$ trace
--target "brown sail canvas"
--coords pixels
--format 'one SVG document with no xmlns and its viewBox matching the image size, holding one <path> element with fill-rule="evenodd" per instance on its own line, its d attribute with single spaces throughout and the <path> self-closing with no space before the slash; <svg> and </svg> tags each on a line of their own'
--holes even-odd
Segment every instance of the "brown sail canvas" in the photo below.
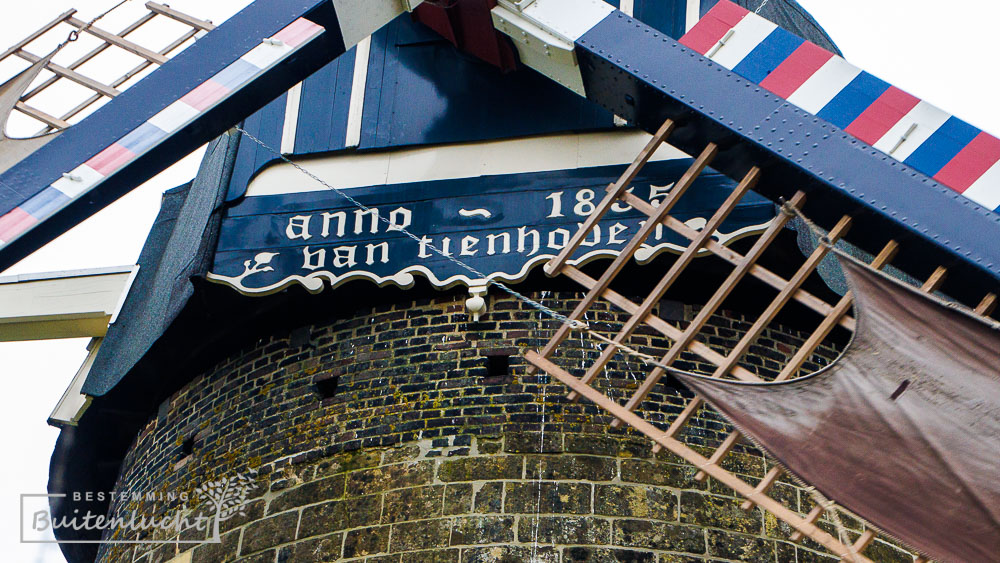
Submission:
<svg viewBox="0 0 1000 563">
<path fill-rule="evenodd" d="M 955 309 L 849 259 L 841 258 L 856 299 L 858 326 L 852 344 L 833 365 L 810 376 L 792 381 L 771 383 L 734 382 L 681 373 L 677 376 L 797 475 L 823 493 L 912 547 L 943 561 L 993 561 L 1000 557 L 1000 331 L 970 315 Z"/>
</svg>

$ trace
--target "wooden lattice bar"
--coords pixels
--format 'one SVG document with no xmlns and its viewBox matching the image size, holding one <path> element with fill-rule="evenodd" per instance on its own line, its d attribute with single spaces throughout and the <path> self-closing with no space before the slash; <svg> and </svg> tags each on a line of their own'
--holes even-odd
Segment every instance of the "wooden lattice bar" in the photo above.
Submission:
<svg viewBox="0 0 1000 563">
<path fill-rule="evenodd" d="M 629 193 L 626 188 L 642 165 L 666 138 L 673 124 L 665 124 L 619 181 L 608 187 L 609 194 L 593 212 L 595 222 L 616 203 L 624 202 L 650 218 L 612 264 L 596 279 L 566 262 L 592 227 L 585 223 L 575 235 L 576 246 L 564 249 L 562 255 L 545 266 L 550 275 L 562 274 L 586 288 L 586 296 L 574 309 L 570 319 L 583 319 L 593 304 L 602 299 L 630 316 L 612 337 L 599 336 L 606 344 L 591 365 L 583 365 L 580 378 L 572 374 L 552 360 L 561 342 L 575 330 L 594 331 L 591 327 L 563 325 L 540 352 L 528 352 L 525 356 L 533 371 L 540 369 L 567 385 L 570 399 L 586 398 L 614 417 L 612 426 L 626 424 L 652 439 L 654 452 L 664 448 L 696 466 L 698 481 L 711 477 L 743 497 L 742 509 L 762 508 L 788 524 L 793 531 L 790 537 L 794 542 L 808 537 L 846 560 L 869 561 L 861 555 L 878 533 L 868 525 L 849 538 L 841 527 L 839 540 L 818 526 L 820 518 L 839 523 L 840 510 L 825 502 L 817 502 L 807 514 L 800 514 L 769 495 L 785 470 L 774 464 L 759 480 L 747 480 L 722 467 L 723 460 L 744 439 L 738 431 L 729 432 L 714 449 L 698 453 L 679 440 L 681 431 L 704 404 L 698 396 L 688 400 L 680 412 L 664 422 L 666 430 L 648 422 L 635 412 L 672 364 L 688 352 L 712 365 L 706 375 L 748 381 L 779 381 L 798 377 L 811 358 L 828 358 L 830 348 L 819 349 L 830 342 L 835 328 L 854 329 L 857 321 L 849 315 L 853 301 L 850 292 L 830 303 L 805 289 L 807 281 L 816 278 L 819 265 L 829 254 L 829 246 L 819 245 L 794 268 L 788 280 L 759 263 L 795 214 L 785 209 L 773 219 L 744 254 L 718 243 L 712 236 L 763 174 L 753 167 L 700 230 L 693 229 L 669 212 L 713 157 L 717 147 L 710 145 L 700 154 L 666 199 L 658 207 Z M 629 299 L 613 289 L 614 280 L 651 232 L 662 225 L 689 241 L 653 289 L 640 300 Z M 732 269 L 685 327 L 666 322 L 656 314 L 656 307 L 683 273 L 691 269 L 695 257 L 710 253 L 732 265 Z M 635 353 L 629 340 L 640 326 L 648 326 L 670 342 L 666 352 L 654 362 L 646 355 L 644 359 L 653 364 L 623 405 L 593 386 L 617 353 Z M 794 303 L 818 315 L 819 321 L 777 364 L 758 374 L 740 363 L 786 308 Z M 753 278 L 777 292 L 734 341 L 710 346 L 702 337 L 711 317 L 719 312 L 741 282 Z M 900 248 L 896 241 L 889 241 L 872 260 L 870 266 L 878 270 L 888 266 Z M 834 244 L 843 238 L 857 219 L 844 215 L 826 232 L 826 239 Z M 948 274 L 947 268 L 937 267 L 920 286 L 927 293 L 939 291 Z M 986 294 L 975 311 L 987 315 L 997 306 L 997 295 Z M 788 205 L 801 210 L 806 196 L 798 191 Z"/>
<path fill-rule="evenodd" d="M 661 365 L 672 365 L 696 338 L 709 319 L 729 296 L 736 286 L 749 272 L 752 267 L 774 241 L 792 216 L 782 213 L 777 215 L 747 254 L 743 258 L 690 323 L 681 337 L 660 361 Z M 666 372 L 662 367 L 656 366 L 626 403 L 625 408 L 630 411 L 635 410 Z M 800 191 L 792 199 L 793 205 L 800 205 L 806 197 Z M 678 418 L 686 421 L 697 409 L 685 409 Z M 618 426 L 623 422 L 619 419 L 613 422 L 612 426 Z M 760 377 L 754 376 L 747 381 L 760 381 Z"/>
<path fill-rule="evenodd" d="M 711 464 L 708 459 L 685 444 L 673 438 L 665 436 L 660 430 L 634 413 L 626 409 L 599 391 L 584 383 L 549 360 L 540 356 L 537 352 L 530 351 L 525 354 L 526 360 L 562 382 L 581 395 L 643 434 L 661 446 L 682 458 L 696 467 L 704 467 L 709 476 L 743 496 L 752 500 L 758 505 L 789 525 L 796 531 L 818 543 L 836 555 L 860 562 L 870 562 L 871 560 L 856 553 L 811 521 L 767 495 L 755 491 L 753 487 L 732 473 L 716 465 Z"/>
<path fill-rule="evenodd" d="M 703 247 L 734 209 L 743 197 L 756 182 L 759 175 L 759 169 L 754 167 L 727 198 L 706 224 L 699 234 L 677 259 L 655 288 L 651 291 L 638 310 L 633 313 L 614 339 L 615 343 L 622 344 L 640 324 L 644 323 L 663 296 L 680 276 L 689 263 L 696 257 Z M 591 383 L 617 352 L 617 347 L 609 346 L 602 351 L 599 357 L 588 370 L 583 379 L 584 383 Z M 569 400 L 575 400 L 575 396 L 571 392 Z"/>
<path fill-rule="evenodd" d="M 832 310 L 832 306 L 821 299 L 800 288 L 793 296 L 796 301 L 822 315 L 826 315 Z M 789 282 L 780 276 L 760 265 L 754 264 L 751 268 L 749 273 L 762 282 L 780 291 Z M 737 252 L 712 239 L 708 241 L 704 248 L 724 260 L 738 266 L 744 257 Z M 699 232 L 673 216 L 665 218 L 662 223 L 678 234 L 690 240 L 694 240 Z M 653 208 L 649 203 L 631 194 L 627 193 L 622 195 L 622 199 L 628 204 L 645 213 L 649 214 Z M 855 320 L 849 316 L 844 316 L 838 323 L 847 330 L 853 331 L 855 327 Z"/>
<path fill-rule="evenodd" d="M 32 44 L 42 38 L 63 33 L 66 25 L 78 33 L 85 33 L 103 42 L 71 63 L 63 64 L 51 61 L 46 62 L 45 68 L 53 74 L 23 94 L 15 105 L 15 110 L 43 124 L 39 134 L 72 126 L 70 120 L 100 100 L 118 96 L 121 92 L 120 88 L 132 78 L 152 65 L 161 65 L 168 61 L 170 54 L 199 34 L 215 28 L 210 22 L 195 18 L 163 5 L 150 2 L 146 4 L 148 12 L 117 33 L 113 33 L 76 17 L 76 10 L 68 10 L 8 49 L 0 55 L 0 61 L 13 55 L 33 64 L 41 60 L 42 56 L 27 50 Z M 87 76 L 77 69 L 112 47 L 132 54 L 140 58 L 142 62 L 126 72 L 119 78 L 107 84 Z M 71 109 L 59 116 L 30 104 L 28 102 L 60 81 L 68 80 L 89 90 L 94 93 Z M 158 51 L 147 48 L 127 38 L 132 33 L 159 16 L 165 17 L 190 27 L 166 47 Z M 64 36 L 58 36 L 61 44 Z"/>
<path fill-rule="evenodd" d="M 992 314 L 996 307 L 998 299 L 996 294 L 990 293 L 989 292 L 975 309 L 975 312 L 984 316 L 988 316 Z"/>
<path fill-rule="evenodd" d="M 74 70 L 85 64 L 111 47 L 110 43 L 104 42 L 93 49 L 67 66 L 67 68 Z M 56 75 L 45 80 L 37 86 L 27 91 L 21 98 L 22 101 L 27 101 L 43 91 L 53 84 L 58 81 L 60 76 Z M 149 13 L 121 31 L 121 36 L 125 37 L 142 26 L 154 18 L 155 14 Z"/>
</svg>

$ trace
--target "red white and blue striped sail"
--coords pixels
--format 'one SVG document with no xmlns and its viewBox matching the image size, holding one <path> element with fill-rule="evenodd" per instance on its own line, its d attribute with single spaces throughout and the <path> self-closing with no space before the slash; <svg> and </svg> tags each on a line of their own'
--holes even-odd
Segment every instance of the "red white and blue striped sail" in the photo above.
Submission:
<svg viewBox="0 0 1000 563">
<path fill-rule="evenodd" d="M 1000 140 L 850 64 L 842 58 L 779 27 L 773 23 L 726 0 L 722 0 L 681 39 L 681 43 L 805 110 L 842 129 L 849 134 L 921 172 L 990 210 L 1000 210 Z"/>
</svg>

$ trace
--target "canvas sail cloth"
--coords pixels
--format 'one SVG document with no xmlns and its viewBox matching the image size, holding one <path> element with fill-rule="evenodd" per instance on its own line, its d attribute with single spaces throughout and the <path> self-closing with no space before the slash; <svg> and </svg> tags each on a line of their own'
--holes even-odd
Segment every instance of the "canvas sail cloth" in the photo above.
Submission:
<svg viewBox="0 0 1000 563">
<path fill-rule="evenodd" d="M 720 411 L 745 434 L 753 438 L 791 471 L 829 497 L 898 539 L 936 559 L 957 562 L 997 561 L 1000 556 L 1000 331 L 963 312 L 954 309 L 847 258 L 840 258 L 854 294 L 858 319 L 856 335 L 845 353 L 832 365 L 810 376 L 783 383 L 741 383 L 682 373 L 676 376 Z"/>
</svg>

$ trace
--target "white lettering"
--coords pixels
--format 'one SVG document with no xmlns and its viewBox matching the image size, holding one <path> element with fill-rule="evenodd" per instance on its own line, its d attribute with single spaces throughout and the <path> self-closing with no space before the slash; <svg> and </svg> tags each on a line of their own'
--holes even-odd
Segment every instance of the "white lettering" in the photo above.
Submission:
<svg viewBox="0 0 1000 563">
<path fill-rule="evenodd" d="M 355 258 L 357 246 L 351 245 L 353 246 L 342 246 L 334 248 L 334 257 L 332 265 L 337 268 L 352 267 L 356 265 L 356 261 Z"/>
<path fill-rule="evenodd" d="M 388 242 L 383 242 L 376 244 L 366 244 L 366 249 L 367 253 L 366 264 L 373 265 L 375 262 L 374 255 L 377 248 L 381 251 L 381 263 L 389 263 L 388 252 Z"/>
<path fill-rule="evenodd" d="M 336 232 L 338 237 L 342 237 L 345 235 L 346 213 L 342 211 L 338 212 L 332 213 L 325 212 L 322 214 L 323 222 L 321 236 L 328 237 L 330 233 L 330 224 L 332 219 L 337 219 L 337 230 Z"/>
<path fill-rule="evenodd" d="M 360 234 L 363 232 L 364 218 L 367 215 L 371 217 L 370 224 L 370 233 L 378 233 L 378 228 L 379 212 L 377 208 L 371 208 L 367 210 L 368 211 L 359 209 L 355 211 L 355 221 L 354 234 Z"/>
<path fill-rule="evenodd" d="M 523 254 L 526 250 L 526 242 L 529 236 L 531 237 L 531 251 L 527 253 L 530 256 L 538 252 L 540 248 L 540 234 L 536 229 L 528 230 L 526 226 L 518 227 L 518 238 L 517 251 Z"/>
<path fill-rule="evenodd" d="M 492 255 L 496 254 L 495 244 L 497 239 L 502 239 L 502 248 L 501 253 L 506 254 L 510 252 L 511 242 L 509 233 L 502 233 L 498 235 L 490 234 L 487 235 L 488 246 L 487 255 Z"/>
<path fill-rule="evenodd" d="M 650 185 L 650 193 L 649 198 L 650 202 L 654 207 L 658 207 L 663 200 L 656 200 L 656 198 L 662 197 L 666 198 L 676 183 L 672 182 L 665 186 L 660 186 Z"/>
<path fill-rule="evenodd" d="M 545 198 L 552 200 L 552 206 L 550 214 L 546 217 L 551 218 L 556 218 L 565 216 L 561 213 L 562 201 L 562 196 L 563 192 L 562 191 L 558 192 L 554 192 Z"/>
<path fill-rule="evenodd" d="M 321 248 L 313 252 L 307 246 L 303 248 L 304 261 L 303 266 L 304 269 L 314 270 L 325 267 L 326 251 Z"/>
<path fill-rule="evenodd" d="M 550 232 L 548 236 L 548 248 L 556 250 L 560 250 L 567 245 L 571 235 L 567 229 L 559 228 Z M 560 242 L 555 242 L 556 234 L 563 240 Z"/>
<path fill-rule="evenodd" d="M 411 225 L 412 219 L 412 212 L 405 208 L 401 207 L 391 211 L 389 218 L 390 225 L 388 228 L 389 231 L 399 231 L 406 228 Z"/>
<path fill-rule="evenodd" d="M 464 236 L 461 241 L 461 250 L 460 255 L 465 256 L 473 256 L 479 251 L 472 249 L 479 243 L 479 239 L 475 237 L 469 236 Z"/>
<path fill-rule="evenodd" d="M 289 218 L 289 223 L 286 229 L 286 237 L 291 240 L 298 239 L 307 240 L 312 237 L 309 232 L 309 226 L 311 215 L 306 216 L 299 215 Z"/>
<path fill-rule="evenodd" d="M 431 255 L 427 250 L 430 245 L 431 245 L 432 241 L 428 236 L 422 236 L 419 242 L 419 246 L 418 255 L 419 258 L 429 258 Z"/>
<path fill-rule="evenodd" d="M 628 227 L 620 223 L 616 223 L 609 228 L 608 237 L 608 244 L 623 244 L 627 241 L 616 238 L 621 234 L 627 231 Z"/>
</svg>

